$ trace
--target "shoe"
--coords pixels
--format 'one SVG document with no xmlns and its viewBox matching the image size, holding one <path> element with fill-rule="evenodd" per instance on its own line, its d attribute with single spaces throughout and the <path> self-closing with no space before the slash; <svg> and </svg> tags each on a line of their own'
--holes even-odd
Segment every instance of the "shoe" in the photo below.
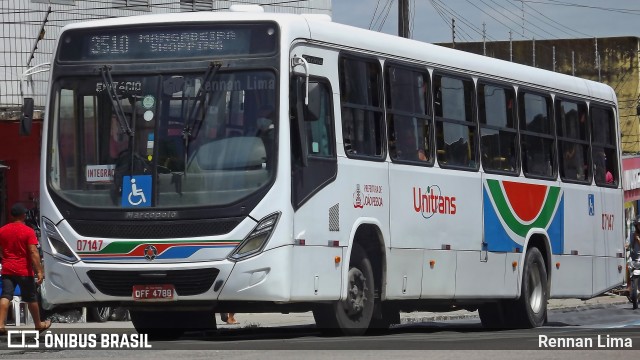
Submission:
<svg viewBox="0 0 640 360">
<path fill-rule="evenodd" d="M 46 320 L 40 324 L 44 324 L 45 325 L 41 327 L 37 327 L 34 329 L 38 331 L 41 333 L 45 331 L 50 328 L 52 323 L 51 322 L 50 320 Z"/>
</svg>

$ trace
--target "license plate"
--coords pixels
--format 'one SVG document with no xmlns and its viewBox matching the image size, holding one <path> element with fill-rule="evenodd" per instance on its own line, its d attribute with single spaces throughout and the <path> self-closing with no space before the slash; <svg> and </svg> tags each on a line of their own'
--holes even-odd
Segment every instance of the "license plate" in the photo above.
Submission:
<svg viewBox="0 0 640 360">
<path fill-rule="evenodd" d="M 164 284 L 160 285 L 134 285 L 133 287 L 132 296 L 134 301 L 173 301 L 177 300 L 177 296 L 174 285 L 168 284 Z"/>
</svg>

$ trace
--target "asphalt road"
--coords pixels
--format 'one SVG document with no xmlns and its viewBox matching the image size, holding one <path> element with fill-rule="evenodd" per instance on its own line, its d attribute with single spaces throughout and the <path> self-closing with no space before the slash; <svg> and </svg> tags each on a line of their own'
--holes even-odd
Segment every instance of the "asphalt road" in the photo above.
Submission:
<svg viewBox="0 0 640 360">
<path fill-rule="evenodd" d="M 323 337 L 312 324 L 306 325 L 278 327 L 251 327 L 231 329 L 222 329 L 215 333 L 190 333 L 175 341 L 151 341 L 149 350 L 47 350 L 0 352 L 0 358 L 14 359 L 47 359 L 130 358 L 177 359 L 208 358 L 236 360 L 253 359 L 303 359 L 307 360 L 324 359 L 369 359 L 424 358 L 437 359 L 465 358 L 480 359 L 510 359 L 517 355 L 518 360 L 559 358 L 583 360 L 609 358 L 622 359 L 638 357 L 640 346 L 640 310 L 633 312 L 628 304 L 597 308 L 575 310 L 550 310 L 548 325 L 537 329 L 489 331 L 482 328 L 478 319 L 470 319 L 406 324 L 394 327 L 386 333 L 360 337 Z M 553 343 L 562 345 L 562 339 L 572 339 L 574 346 L 581 340 L 587 346 L 586 350 L 576 347 L 569 349 L 548 346 Z M 108 329 L 120 333 L 134 333 L 130 328 Z"/>
</svg>

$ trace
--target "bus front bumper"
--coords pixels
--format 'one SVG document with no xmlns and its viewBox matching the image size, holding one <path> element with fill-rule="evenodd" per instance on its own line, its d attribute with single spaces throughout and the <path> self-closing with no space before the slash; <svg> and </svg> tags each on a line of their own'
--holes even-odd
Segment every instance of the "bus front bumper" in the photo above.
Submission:
<svg viewBox="0 0 640 360">
<path fill-rule="evenodd" d="M 156 279 L 164 274 L 178 274 L 178 278 L 188 282 L 191 274 L 201 273 L 211 270 L 215 278 L 205 284 L 203 290 L 189 295 L 180 295 L 180 286 L 171 282 L 180 281 L 170 275 L 166 283 L 176 285 L 177 296 L 170 301 L 160 301 L 168 305 L 172 303 L 178 306 L 191 302 L 196 303 L 222 301 L 266 301 L 287 302 L 290 297 L 290 263 L 286 260 L 291 258 L 291 246 L 284 246 L 268 250 L 256 256 L 237 262 L 233 262 L 226 259 L 208 262 L 137 264 L 91 263 L 81 261 L 73 264 L 60 262 L 47 253 L 44 254 L 46 277 L 42 287 L 43 307 L 48 310 L 56 306 L 81 303 L 130 303 L 134 301 L 132 285 L 146 285 L 145 278 L 154 278 L 149 283 L 157 284 L 163 282 Z M 202 285 L 202 279 L 192 280 L 193 284 L 185 284 L 189 286 Z"/>
</svg>

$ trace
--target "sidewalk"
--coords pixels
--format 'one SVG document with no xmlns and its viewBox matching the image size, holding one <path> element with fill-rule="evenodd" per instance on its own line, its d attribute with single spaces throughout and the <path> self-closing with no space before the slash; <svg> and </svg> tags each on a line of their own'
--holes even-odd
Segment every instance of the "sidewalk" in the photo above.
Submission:
<svg viewBox="0 0 640 360">
<path fill-rule="evenodd" d="M 235 317 L 239 323 L 235 325 L 228 325 L 220 321 L 219 314 L 215 314 L 218 328 L 223 329 L 254 327 L 269 327 L 302 326 L 316 324 L 311 312 L 282 314 L 276 313 L 237 313 Z M 591 308 L 599 308 L 628 303 L 627 297 L 611 294 L 607 294 L 584 301 L 577 299 L 553 299 L 549 301 L 548 308 L 552 309 L 570 311 Z M 471 312 L 463 310 L 448 312 L 421 312 L 401 313 L 401 324 L 473 318 L 479 317 L 477 311 Z M 93 329 L 134 329 L 131 321 L 109 321 L 104 323 L 54 323 L 51 330 L 59 328 L 78 329 L 76 328 Z M 29 330 L 33 327 L 23 325 L 19 327 L 8 326 L 7 330 Z"/>
<path fill-rule="evenodd" d="M 295 326 L 315 324 L 313 316 L 311 312 L 303 313 L 278 314 L 270 313 L 238 313 L 234 316 L 239 323 L 235 325 L 228 325 L 220 321 L 219 315 L 217 314 L 217 324 L 218 328 L 225 329 L 251 327 L 268 327 Z M 588 300 L 572 299 L 555 299 L 549 300 L 548 309 L 563 309 L 567 311 L 591 308 L 598 308 L 628 303 L 627 297 L 608 293 Z M 450 312 L 421 312 L 401 313 L 401 324 L 473 318 L 479 317 L 477 311 L 471 312 L 464 310 L 458 310 Z"/>
</svg>

